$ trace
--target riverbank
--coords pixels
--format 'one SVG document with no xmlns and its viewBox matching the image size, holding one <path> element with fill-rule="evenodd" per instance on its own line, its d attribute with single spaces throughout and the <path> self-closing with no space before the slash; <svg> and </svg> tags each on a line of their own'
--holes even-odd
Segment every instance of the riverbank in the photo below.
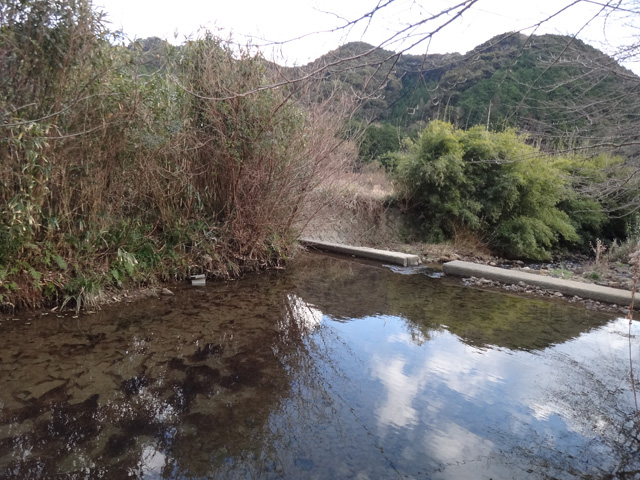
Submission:
<svg viewBox="0 0 640 480">
<path fill-rule="evenodd" d="M 447 244 L 428 244 L 424 243 L 398 244 L 387 247 L 392 251 L 418 256 L 422 264 L 439 265 L 458 260 L 511 271 L 533 274 L 552 279 L 547 283 L 554 284 L 553 279 L 565 280 L 629 291 L 633 290 L 633 265 L 615 259 L 613 255 L 600 259 L 598 263 L 584 255 L 575 255 L 547 263 L 526 263 L 521 260 L 509 260 L 493 256 L 483 250 L 466 247 L 457 247 Z M 463 277 L 462 282 L 466 286 L 482 288 L 495 288 L 520 295 L 540 297 L 579 304 L 590 310 L 624 314 L 628 313 L 629 305 L 622 302 L 614 303 L 578 295 L 563 293 L 561 289 L 536 285 L 532 282 L 521 281 L 517 282 L 502 281 L 480 276 Z M 106 301 L 109 303 L 130 302 L 138 298 L 172 295 L 172 291 L 161 286 L 118 293 Z M 301 253 L 302 246 L 292 257 Z M 275 268 L 285 268 L 284 265 Z"/>
<path fill-rule="evenodd" d="M 571 298 L 575 300 L 589 300 L 598 305 L 602 303 L 614 306 L 619 306 L 617 310 L 626 311 L 625 305 L 640 305 L 639 296 L 634 297 L 630 291 L 582 282 L 546 276 L 520 270 L 508 269 L 457 260 L 443 264 L 443 270 L 446 274 L 465 278 L 465 284 L 475 283 L 482 286 L 489 285 L 507 285 L 509 290 L 520 289 L 527 293 L 551 296 L 555 298 Z"/>
<path fill-rule="evenodd" d="M 632 250 L 628 245 L 616 246 L 598 258 L 580 254 L 575 254 L 559 257 L 550 262 L 527 262 L 520 260 L 511 260 L 493 256 L 484 246 L 473 243 L 464 243 L 457 245 L 452 243 L 440 244 L 431 244 L 415 242 L 407 244 L 398 243 L 388 244 L 387 248 L 407 253 L 419 255 L 423 264 L 440 265 L 457 260 L 515 271 L 537 274 L 542 276 L 631 291 L 633 287 L 633 265 L 628 261 Z M 628 305 L 611 304 L 574 295 L 566 295 L 554 289 L 533 286 L 523 283 L 500 282 L 494 279 L 484 278 L 480 275 L 463 278 L 462 282 L 468 286 L 484 288 L 496 288 L 521 295 L 543 297 L 566 301 L 570 303 L 578 303 L 591 310 L 621 313 L 628 313 Z"/>
<path fill-rule="evenodd" d="M 419 256 L 422 263 L 440 265 L 450 261 L 459 260 L 517 270 L 615 288 L 631 290 L 633 285 L 633 270 L 628 258 L 635 244 L 630 240 L 622 244 L 615 244 L 606 249 L 602 243 L 596 242 L 595 250 L 599 250 L 598 256 L 593 250 L 589 255 L 582 253 L 567 253 L 548 262 L 529 262 L 522 260 L 510 260 L 494 255 L 478 236 L 460 231 L 453 241 L 438 244 L 404 240 L 411 237 L 413 231 L 401 209 L 390 206 L 388 199 L 392 197 L 392 186 L 381 187 L 382 179 L 370 180 L 370 174 L 365 174 L 348 190 L 342 193 L 354 198 L 351 202 L 344 201 L 318 213 L 302 232 L 304 237 L 317 241 L 379 249 Z M 386 197 L 378 197 L 370 192 L 386 191 Z"/>
</svg>

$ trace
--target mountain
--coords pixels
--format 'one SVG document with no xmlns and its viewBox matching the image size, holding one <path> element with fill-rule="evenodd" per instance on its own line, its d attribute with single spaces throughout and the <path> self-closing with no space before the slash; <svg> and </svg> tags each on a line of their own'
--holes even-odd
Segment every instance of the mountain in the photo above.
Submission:
<svg viewBox="0 0 640 480">
<path fill-rule="evenodd" d="M 640 139 L 640 131 L 637 120 L 640 116 L 640 78 L 597 49 L 571 37 L 556 35 L 527 36 L 517 33 L 508 33 L 495 37 L 464 55 L 455 53 L 442 55 L 401 55 L 360 42 L 349 43 L 298 69 L 297 74 L 317 72 L 322 79 L 320 98 L 325 98 L 335 91 L 353 92 L 364 100 L 358 115 L 363 119 L 408 127 L 433 119 L 443 119 L 464 127 L 480 124 L 499 129 L 508 126 L 517 127 L 557 147 L 569 147 L 586 143 L 630 141 L 634 143 Z"/>
<path fill-rule="evenodd" d="M 629 157 L 640 156 L 640 78 L 594 47 L 572 37 L 557 35 L 528 36 L 518 33 L 506 33 L 495 37 L 463 55 L 458 53 L 421 55 L 401 54 L 375 47 L 363 42 L 351 42 L 331 51 L 305 66 L 287 68 L 266 61 L 266 68 L 283 81 L 308 76 L 321 80 L 316 83 L 315 100 L 326 100 L 340 91 L 360 100 L 356 118 L 369 122 L 384 123 L 410 131 L 421 130 L 427 121 L 434 119 L 446 120 L 464 128 L 480 124 L 495 129 L 515 127 L 528 133 L 537 144 L 561 149 L 597 145 L 624 145 L 618 151 Z M 142 74 L 164 69 L 168 50 L 179 51 L 181 47 L 170 48 L 165 41 L 154 37 L 137 41 L 128 47 L 140 53 L 138 61 Z"/>
</svg>

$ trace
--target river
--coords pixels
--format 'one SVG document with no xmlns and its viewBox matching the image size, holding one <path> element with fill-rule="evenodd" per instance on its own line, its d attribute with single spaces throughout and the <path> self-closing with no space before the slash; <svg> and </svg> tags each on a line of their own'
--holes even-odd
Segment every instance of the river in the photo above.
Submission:
<svg viewBox="0 0 640 480">
<path fill-rule="evenodd" d="M 636 478 L 640 477 L 639 432 L 630 389 L 628 320 L 571 305 L 470 288 L 427 267 L 399 268 L 319 254 L 306 254 L 285 271 L 261 273 L 228 283 L 209 282 L 206 287 L 179 286 L 175 296 L 163 296 L 105 308 L 93 315 L 59 316 L 54 313 L 0 319 L 0 479 L 126 479 L 529 479 Z M 640 369 L 639 325 L 632 323 L 631 358 Z"/>
</svg>

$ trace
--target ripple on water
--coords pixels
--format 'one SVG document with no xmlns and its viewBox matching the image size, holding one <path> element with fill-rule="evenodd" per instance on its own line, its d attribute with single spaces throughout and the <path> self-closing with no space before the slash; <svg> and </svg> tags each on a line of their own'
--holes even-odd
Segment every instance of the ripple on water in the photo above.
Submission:
<svg viewBox="0 0 640 480">
<path fill-rule="evenodd" d="M 396 268 L 309 254 L 286 272 L 261 274 L 225 284 L 212 282 L 200 289 L 174 288 L 176 295 L 104 310 L 78 319 L 45 317 L 0 323 L 0 478 L 126 478 L 562 478 L 603 477 L 615 467 L 621 472 L 640 468 L 628 383 L 628 339 L 625 320 L 577 308 L 496 293 L 465 289 L 435 277 L 439 272 L 423 267 Z M 638 326 L 634 324 L 632 342 L 636 342 Z"/>
</svg>

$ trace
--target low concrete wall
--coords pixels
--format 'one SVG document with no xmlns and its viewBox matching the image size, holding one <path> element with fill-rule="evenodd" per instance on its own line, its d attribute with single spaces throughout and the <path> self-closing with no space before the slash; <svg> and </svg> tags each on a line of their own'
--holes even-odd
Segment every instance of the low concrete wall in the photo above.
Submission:
<svg viewBox="0 0 640 480">
<path fill-rule="evenodd" d="M 443 264 L 443 270 L 446 274 L 467 277 L 480 277 L 508 284 L 517 284 L 521 282 L 546 289 L 560 292 L 567 295 L 574 295 L 585 298 L 625 306 L 629 305 L 632 297 L 630 291 L 550 277 L 519 271 L 510 270 L 462 261 L 453 261 Z M 635 295 L 635 308 L 640 307 L 640 293 Z"/>
<path fill-rule="evenodd" d="M 309 239 L 299 239 L 301 244 L 314 248 L 325 251 L 350 255 L 363 258 L 371 259 L 403 266 L 413 266 L 421 264 L 418 256 L 409 254 L 376 249 L 365 247 L 358 247 Z"/>
</svg>

